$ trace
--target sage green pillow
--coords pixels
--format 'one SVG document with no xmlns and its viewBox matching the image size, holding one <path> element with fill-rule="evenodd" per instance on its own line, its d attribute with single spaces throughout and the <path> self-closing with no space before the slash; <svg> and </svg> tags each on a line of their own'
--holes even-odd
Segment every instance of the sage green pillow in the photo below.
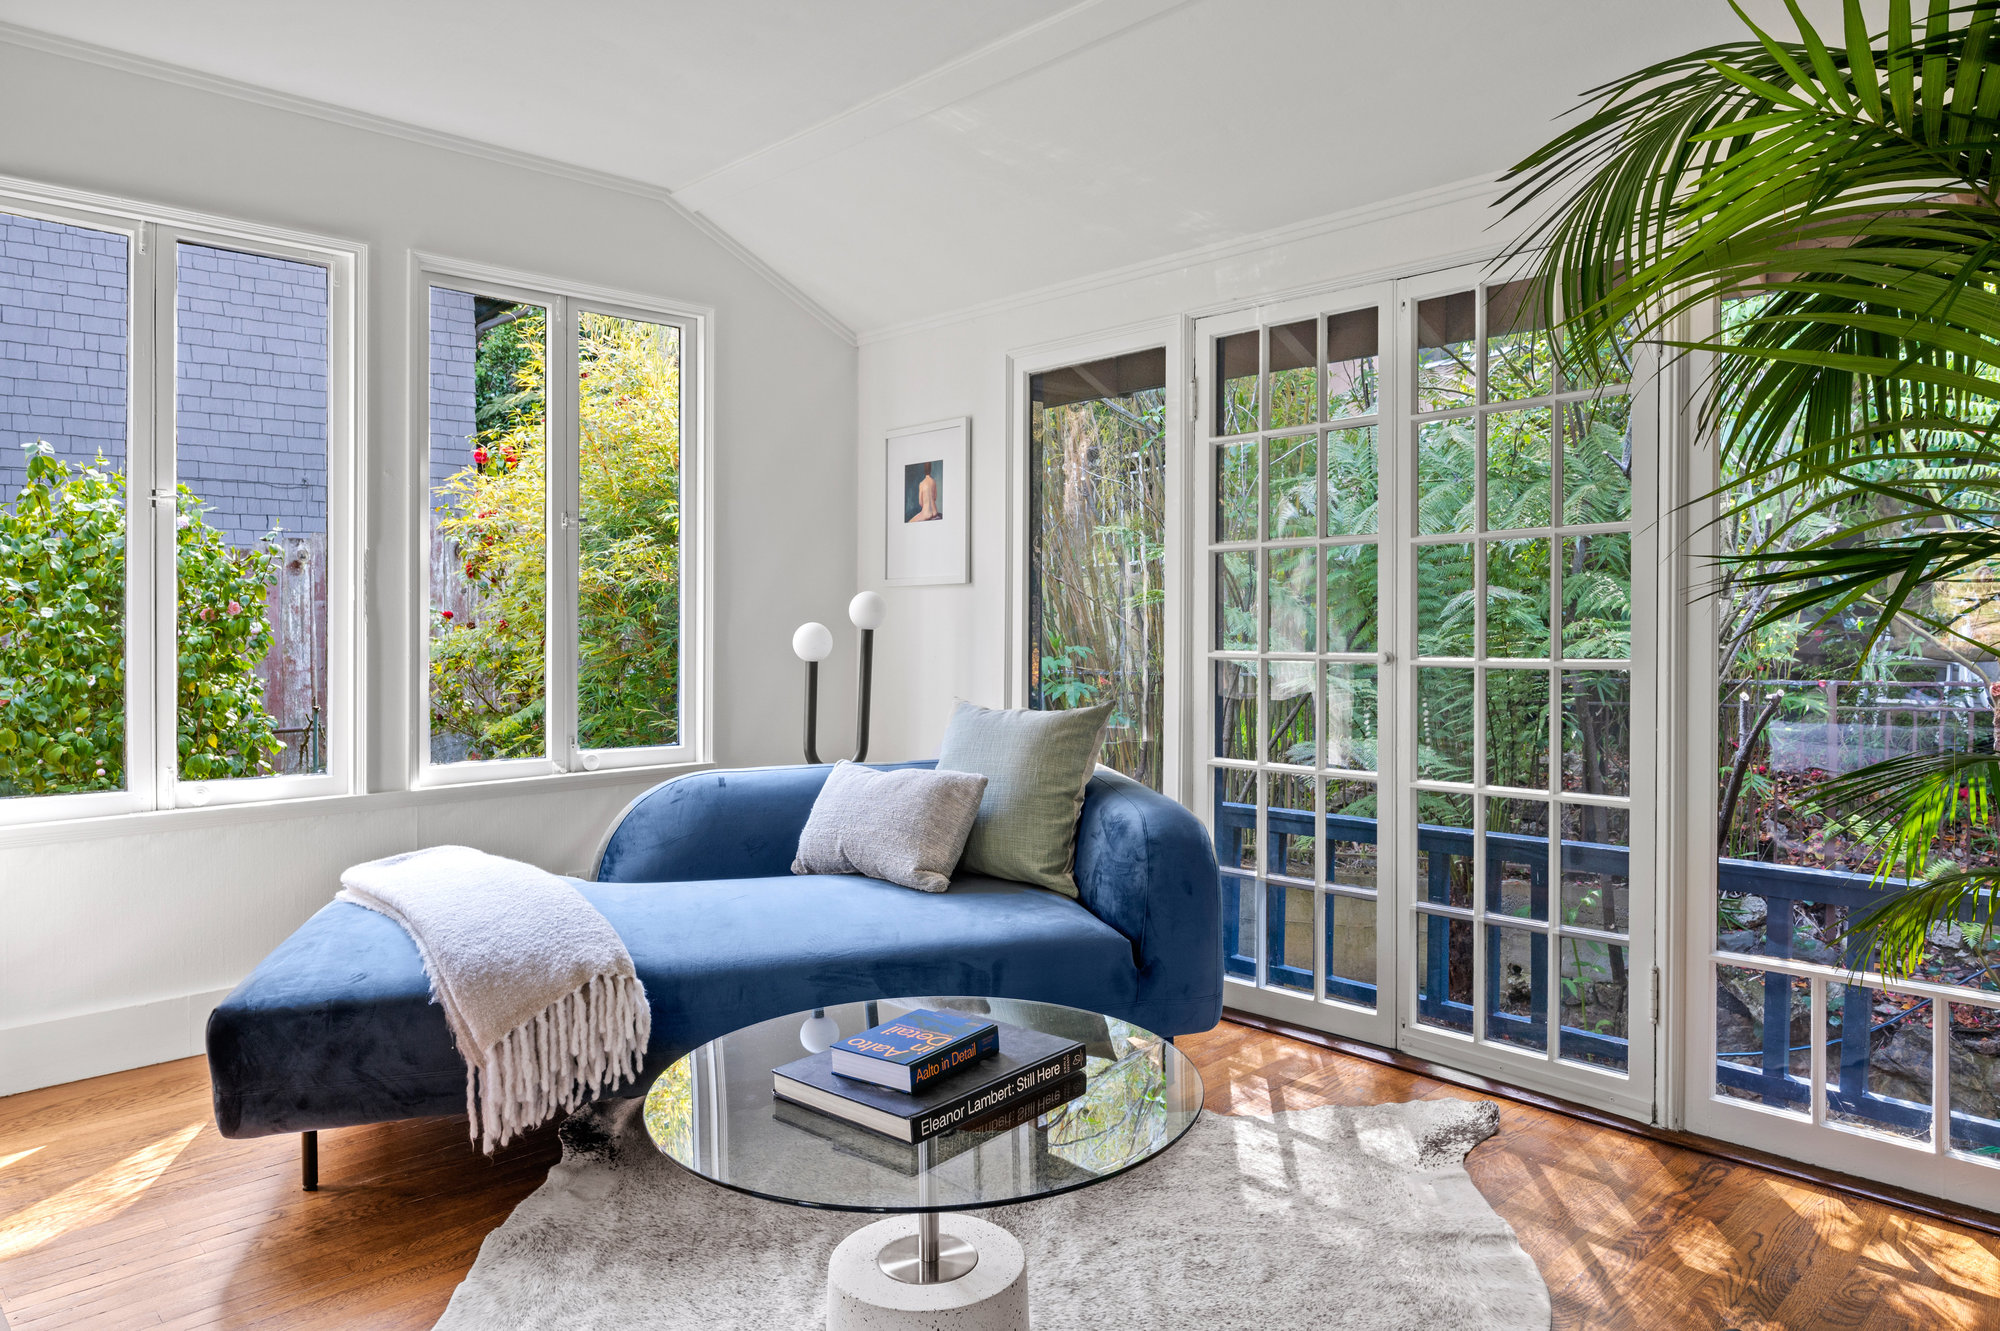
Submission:
<svg viewBox="0 0 2000 1331">
<path fill-rule="evenodd" d="M 1087 784 L 1093 772 L 1112 704 L 1068 711 L 994 710 L 959 701 L 951 716 L 938 758 L 937 769 L 978 773 L 988 779 L 977 816 L 958 869 L 1045 887 L 1074 898 L 1079 894 L 1073 877 L 1076 831 Z"/>
</svg>

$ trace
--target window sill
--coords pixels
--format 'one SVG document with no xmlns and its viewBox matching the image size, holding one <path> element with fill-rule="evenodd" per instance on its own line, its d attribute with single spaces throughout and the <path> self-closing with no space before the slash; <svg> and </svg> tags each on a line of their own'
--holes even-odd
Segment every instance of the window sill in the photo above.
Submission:
<svg viewBox="0 0 2000 1331">
<path fill-rule="evenodd" d="M 624 785 L 643 788 L 671 778 L 715 767 L 712 762 L 684 762 L 449 783 L 402 790 L 300 797 L 179 809 L 127 812 L 0 826 L 0 851 L 16 847 L 186 831 L 292 819 L 335 817 L 512 797 L 542 792 L 565 792 Z"/>
</svg>

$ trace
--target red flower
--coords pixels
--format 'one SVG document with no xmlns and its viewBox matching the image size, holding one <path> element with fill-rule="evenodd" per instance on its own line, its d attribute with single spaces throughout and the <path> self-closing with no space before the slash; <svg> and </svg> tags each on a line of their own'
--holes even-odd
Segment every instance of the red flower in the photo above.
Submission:
<svg viewBox="0 0 2000 1331">
<path fill-rule="evenodd" d="M 499 623 L 498 627 L 502 630 L 507 629 L 507 621 L 503 618 Z"/>
<path fill-rule="evenodd" d="M 449 621 L 454 618 L 453 612 L 446 610 L 442 612 L 442 619 Z"/>
<path fill-rule="evenodd" d="M 484 448 L 479 448 L 474 450 L 472 455 L 476 466 L 483 467 L 487 464 L 490 455 Z"/>
</svg>

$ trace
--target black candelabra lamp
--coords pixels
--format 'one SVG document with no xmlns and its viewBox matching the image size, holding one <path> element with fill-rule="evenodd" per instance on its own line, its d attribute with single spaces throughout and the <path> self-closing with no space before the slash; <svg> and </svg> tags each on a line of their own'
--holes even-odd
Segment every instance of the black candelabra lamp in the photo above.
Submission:
<svg viewBox="0 0 2000 1331">
<path fill-rule="evenodd" d="M 851 599 L 847 612 L 852 623 L 860 630 L 858 666 L 857 739 L 853 762 L 865 761 L 869 736 L 873 637 L 886 615 L 886 604 L 877 592 L 861 592 Z M 818 664 L 832 653 L 833 641 L 829 628 L 817 622 L 809 622 L 797 628 L 792 643 L 795 654 L 807 664 L 804 753 L 807 764 L 819 764 L 816 743 L 818 700 Z"/>
</svg>

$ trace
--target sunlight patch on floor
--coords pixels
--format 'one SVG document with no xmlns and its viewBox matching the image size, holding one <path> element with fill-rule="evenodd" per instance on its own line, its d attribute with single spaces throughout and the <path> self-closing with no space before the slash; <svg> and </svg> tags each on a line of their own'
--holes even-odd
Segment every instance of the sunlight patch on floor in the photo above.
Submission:
<svg viewBox="0 0 2000 1331">
<path fill-rule="evenodd" d="M 136 1152 L 112 1166 L 6 1218 L 0 1218 L 0 1261 L 10 1260 L 64 1234 L 107 1219 L 134 1201 L 171 1165 L 199 1132 L 203 1125 L 196 1122 Z"/>
<path fill-rule="evenodd" d="M 7 1154 L 0 1154 L 0 1169 L 4 1169 L 19 1161 L 40 1151 L 44 1147 L 39 1146 L 23 1151 Z"/>
</svg>

